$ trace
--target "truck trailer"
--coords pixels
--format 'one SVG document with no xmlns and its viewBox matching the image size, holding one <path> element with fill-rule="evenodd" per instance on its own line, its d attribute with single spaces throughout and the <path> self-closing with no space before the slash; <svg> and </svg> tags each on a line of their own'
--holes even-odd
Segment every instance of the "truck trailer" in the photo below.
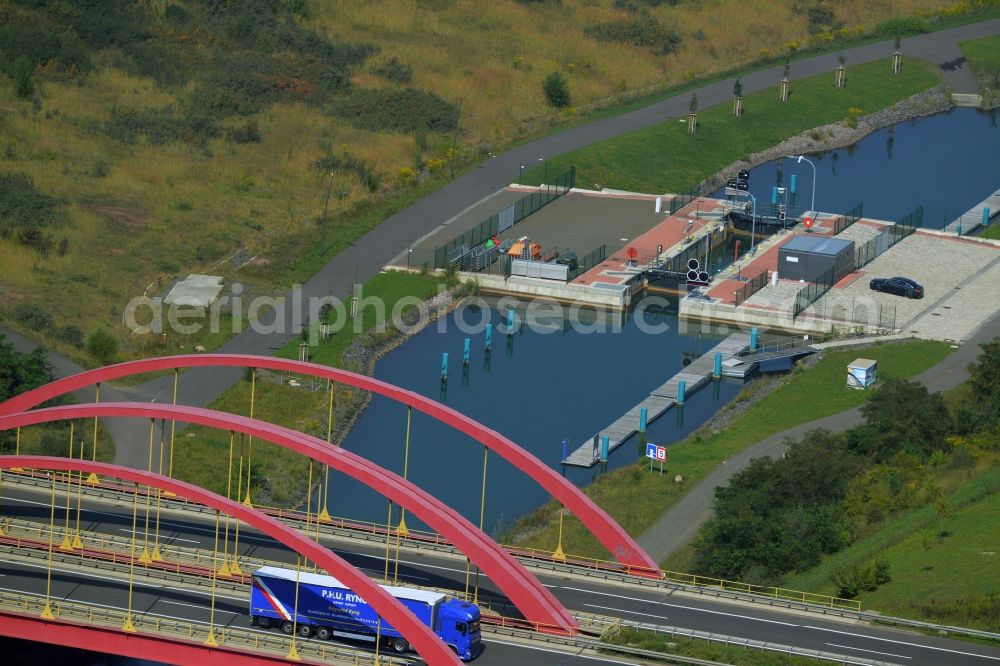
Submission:
<svg viewBox="0 0 1000 666">
<path fill-rule="evenodd" d="M 378 613 L 359 596 L 331 576 L 305 572 L 298 573 L 298 595 L 296 607 L 296 571 L 267 565 L 253 572 L 250 605 L 251 624 L 264 628 L 277 627 L 287 635 L 295 631 L 304 639 L 314 635 L 321 640 L 337 637 L 373 641 L 377 638 L 394 651 L 400 653 L 408 652 L 410 646 L 403 636 L 384 620 L 379 623 Z M 465 662 L 474 659 L 481 651 L 480 612 L 476 605 L 449 598 L 445 594 L 411 588 L 382 585 L 384 589 L 403 604 L 423 623 L 429 627 Z"/>
</svg>

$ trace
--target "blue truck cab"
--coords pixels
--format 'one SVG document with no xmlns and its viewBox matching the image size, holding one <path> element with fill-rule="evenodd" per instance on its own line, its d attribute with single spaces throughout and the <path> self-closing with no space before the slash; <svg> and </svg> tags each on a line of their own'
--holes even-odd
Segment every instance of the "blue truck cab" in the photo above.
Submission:
<svg viewBox="0 0 1000 666">
<path fill-rule="evenodd" d="M 306 572 L 298 573 L 298 602 L 296 611 L 296 570 L 267 566 L 253 572 L 250 605 L 251 624 L 265 628 L 276 626 L 285 633 L 297 632 L 299 636 L 307 638 L 314 635 L 322 640 L 338 637 L 374 641 L 376 637 L 397 653 L 407 652 L 411 647 L 403 636 L 384 620 L 380 623 L 377 613 L 359 596 L 331 576 Z M 480 611 L 476 605 L 449 598 L 443 593 L 404 587 L 382 586 L 445 642 L 464 662 L 474 659 L 481 652 Z"/>
</svg>

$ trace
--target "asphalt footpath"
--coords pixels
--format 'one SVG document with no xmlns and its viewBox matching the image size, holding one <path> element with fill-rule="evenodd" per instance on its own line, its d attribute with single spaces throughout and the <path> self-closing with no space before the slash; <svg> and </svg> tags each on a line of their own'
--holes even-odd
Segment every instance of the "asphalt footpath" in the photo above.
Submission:
<svg viewBox="0 0 1000 666">
<path fill-rule="evenodd" d="M 724 462 L 690 491 L 682 500 L 666 512 L 643 534 L 638 538 L 638 542 L 655 561 L 662 562 L 677 549 L 692 539 L 700 526 L 712 516 L 715 488 L 728 484 L 730 477 L 748 466 L 752 459 L 764 457 L 778 458 L 788 449 L 788 442 L 800 439 L 810 430 L 825 429 L 835 433 L 843 432 L 863 423 L 862 410 L 858 407 L 810 422 L 777 433 L 748 447 Z M 1000 315 L 988 321 L 966 342 L 936 365 L 914 378 L 931 392 L 945 391 L 954 387 L 968 378 L 968 366 L 975 361 L 981 351 L 980 345 L 1000 335 Z"/>
</svg>

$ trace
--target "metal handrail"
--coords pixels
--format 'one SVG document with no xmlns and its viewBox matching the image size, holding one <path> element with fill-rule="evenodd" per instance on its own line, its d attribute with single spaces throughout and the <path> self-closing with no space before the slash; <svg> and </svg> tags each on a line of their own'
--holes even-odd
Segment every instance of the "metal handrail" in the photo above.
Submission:
<svg viewBox="0 0 1000 666">
<path fill-rule="evenodd" d="M 279 633 L 271 633 L 231 627 L 211 626 L 206 623 L 153 616 L 135 612 L 130 615 L 136 631 L 200 641 L 207 639 L 211 631 L 218 644 L 237 649 L 250 649 L 286 655 L 292 638 Z M 55 599 L 48 605 L 55 618 L 108 628 L 121 628 L 129 612 L 122 609 L 92 606 L 84 603 Z M 335 663 L 362 664 L 376 664 L 375 656 L 335 644 L 314 641 L 296 640 L 296 648 L 301 655 L 326 661 L 333 659 L 342 660 Z M 45 595 L 0 591 L 0 607 L 38 617 L 46 605 Z M 379 656 L 380 663 L 402 666 L 413 664 L 415 660 L 386 656 Z"/>
</svg>

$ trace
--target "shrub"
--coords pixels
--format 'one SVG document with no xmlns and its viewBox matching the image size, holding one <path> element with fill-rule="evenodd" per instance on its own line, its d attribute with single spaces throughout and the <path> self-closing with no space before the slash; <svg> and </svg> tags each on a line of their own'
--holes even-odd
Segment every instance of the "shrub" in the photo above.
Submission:
<svg viewBox="0 0 1000 666">
<path fill-rule="evenodd" d="M 78 348 L 82 348 L 84 344 L 84 336 L 82 330 L 76 325 L 71 324 L 62 327 L 57 331 L 56 336 L 58 339 L 74 346 Z"/>
<path fill-rule="evenodd" d="M 23 99 L 29 99 L 34 93 L 34 86 L 33 75 L 34 65 L 27 56 L 23 54 L 17 58 L 14 64 L 14 75 L 15 93 L 18 98 Z"/>
<path fill-rule="evenodd" d="M 103 131 L 109 136 L 127 144 L 135 144 L 141 136 L 154 145 L 161 145 L 172 141 L 203 142 L 218 135 L 219 129 L 214 120 L 194 110 L 179 115 L 171 105 L 166 107 L 146 109 L 141 111 L 125 108 L 113 108 L 110 119 L 103 125 Z"/>
<path fill-rule="evenodd" d="M 250 119 L 241 125 L 227 130 L 226 136 L 229 141 L 240 144 L 259 143 L 262 138 L 256 121 Z"/>
<path fill-rule="evenodd" d="M 543 90 L 548 104 L 556 108 L 564 108 L 569 106 L 571 101 L 567 80 L 560 72 L 554 71 L 547 76 L 543 82 Z"/>
<path fill-rule="evenodd" d="M 53 322 L 51 315 L 43 309 L 36 305 L 28 303 L 20 303 L 13 309 L 13 319 L 35 331 L 44 331 L 52 328 Z"/>
<path fill-rule="evenodd" d="M 917 35 L 929 32 L 931 28 L 929 24 L 926 20 L 913 16 L 900 16 L 888 18 L 882 21 L 877 24 L 871 32 L 876 35 L 895 36 Z"/>
<path fill-rule="evenodd" d="M 411 88 L 397 90 L 389 89 L 355 90 L 333 103 L 328 110 L 332 115 L 342 118 L 355 127 L 373 131 L 415 132 L 421 130 L 441 132 L 455 130 L 458 120 L 458 107 L 433 93 Z"/>
<path fill-rule="evenodd" d="M 330 153 L 313 163 L 313 168 L 323 173 L 328 173 L 338 171 L 353 174 L 365 185 L 370 192 L 376 192 L 381 182 L 381 176 L 375 172 L 369 164 L 351 155 L 346 150 L 339 155 Z"/>
<path fill-rule="evenodd" d="M 0 57 L 0 63 L 4 72 L 13 76 L 15 62 L 26 57 L 32 68 L 41 63 L 54 63 L 63 70 L 83 72 L 90 69 L 90 62 L 86 47 L 76 36 L 69 32 L 55 32 L 41 25 L 28 25 L 12 22 L 0 27 L 0 43 L 3 47 Z"/>
<path fill-rule="evenodd" d="M 378 75 L 394 83 L 403 84 L 410 84 L 412 81 L 412 67 L 401 62 L 394 56 L 375 68 L 374 72 Z"/>
<path fill-rule="evenodd" d="M 102 364 L 108 364 L 114 361 L 119 349 L 119 341 L 111 332 L 101 327 L 96 329 L 88 336 L 85 346 L 86 351 L 97 361 Z"/>
<path fill-rule="evenodd" d="M 22 174 L 2 174 L 0 178 L 0 235 L 7 237 L 16 229 L 42 229 L 61 221 L 62 217 L 57 210 L 57 199 L 36 189 L 30 179 Z"/>
<path fill-rule="evenodd" d="M 674 52 L 681 43 L 681 36 L 662 25 L 655 17 L 646 15 L 640 17 L 615 20 L 592 24 L 584 28 L 584 34 L 598 41 L 620 43 L 643 47 L 651 48 L 659 55 L 668 55 Z"/>
</svg>

